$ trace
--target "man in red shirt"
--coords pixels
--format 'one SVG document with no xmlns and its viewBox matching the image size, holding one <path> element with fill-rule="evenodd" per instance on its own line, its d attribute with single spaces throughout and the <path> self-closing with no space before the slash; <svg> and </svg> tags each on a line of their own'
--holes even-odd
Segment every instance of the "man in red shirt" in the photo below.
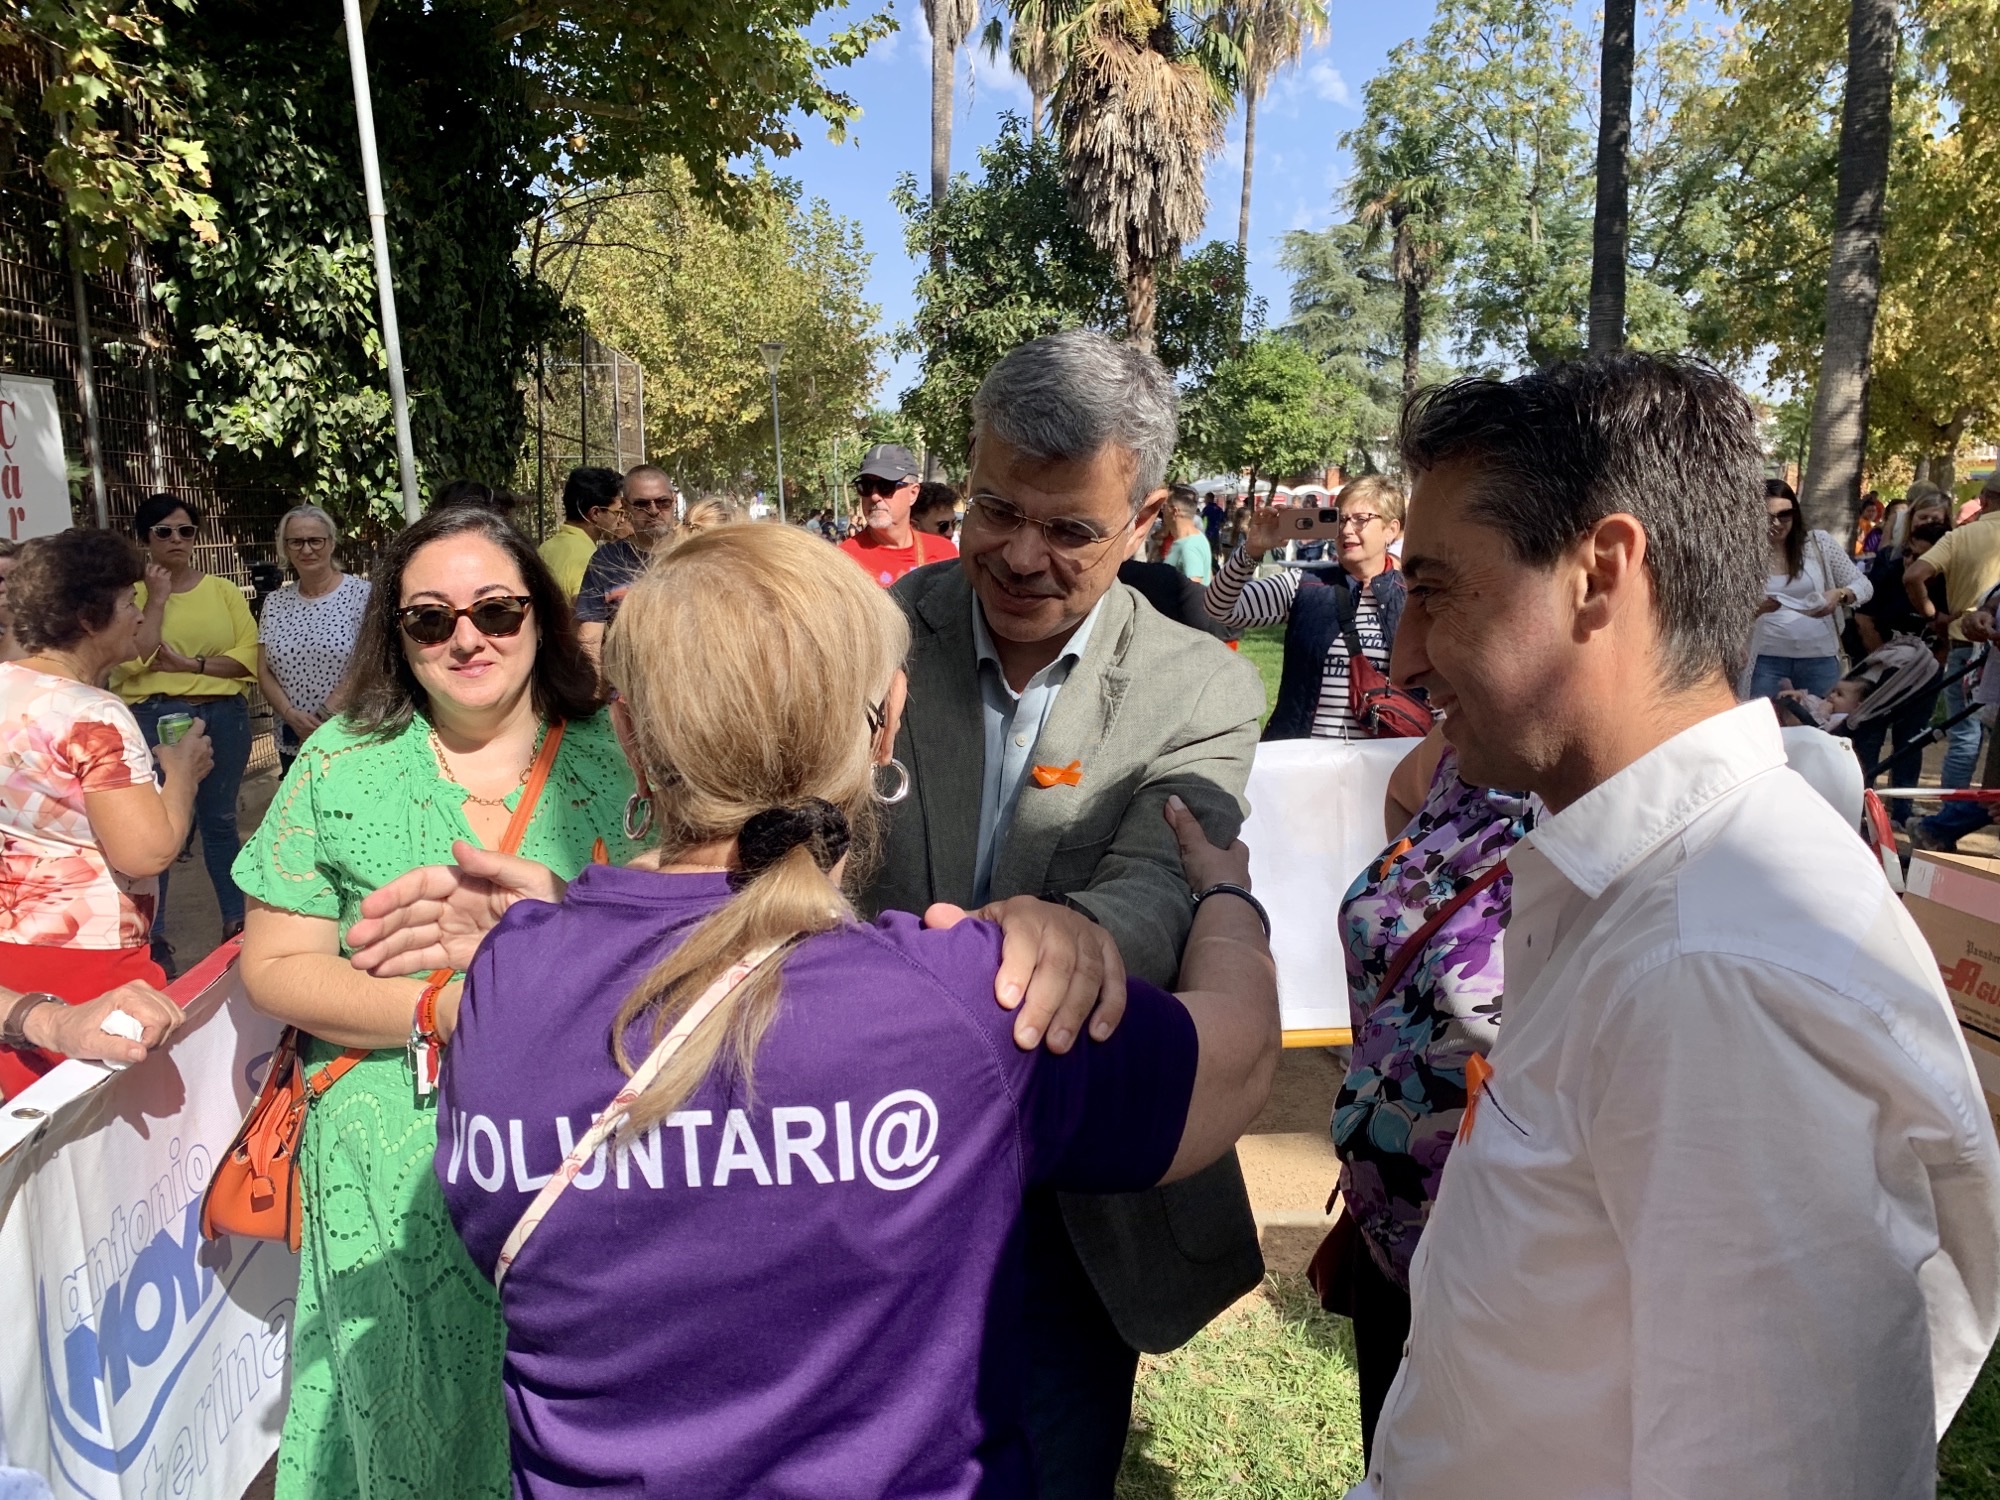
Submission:
<svg viewBox="0 0 2000 1500">
<path fill-rule="evenodd" d="M 838 545 L 886 589 L 906 574 L 926 564 L 957 557 L 957 548 L 947 539 L 915 529 L 910 515 L 918 492 L 919 467 L 907 448 L 893 444 L 876 444 L 865 453 L 855 484 L 865 511 L 866 528 Z"/>
</svg>

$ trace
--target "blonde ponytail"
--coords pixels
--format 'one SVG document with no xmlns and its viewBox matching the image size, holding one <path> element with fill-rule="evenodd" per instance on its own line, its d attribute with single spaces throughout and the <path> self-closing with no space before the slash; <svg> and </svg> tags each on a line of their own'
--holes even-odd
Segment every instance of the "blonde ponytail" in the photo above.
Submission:
<svg viewBox="0 0 2000 1500">
<path fill-rule="evenodd" d="M 726 525 L 688 539 L 657 559 L 628 592 L 605 645 L 606 675 L 620 685 L 653 801 L 663 863 L 696 846 L 742 836 L 746 824 L 775 809 L 800 809 L 817 800 L 848 834 L 848 882 L 857 882 L 873 850 L 871 723 L 907 650 L 909 632 L 900 612 L 864 572 L 805 533 L 776 525 Z M 629 1075 L 639 1060 L 626 1040 L 635 1023 L 647 1019 L 652 1046 L 719 975 L 747 953 L 774 941 L 785 944 L 704 1021 L 628 1113 L 625 1131 L 642 1130 L 678 1109 L 718 1066 L 732 1068 L 748 1087 L 756 1051 L 781 1002 L 781 965 L 796 940 L 853 920 L 852 906 L 821 866 L 839 858 L 829 841 L 815 836 L 731 878 L 738 891 L 651 970 L 621 1006 L 610 1038 L 615 1058 Z"/>
</svg>

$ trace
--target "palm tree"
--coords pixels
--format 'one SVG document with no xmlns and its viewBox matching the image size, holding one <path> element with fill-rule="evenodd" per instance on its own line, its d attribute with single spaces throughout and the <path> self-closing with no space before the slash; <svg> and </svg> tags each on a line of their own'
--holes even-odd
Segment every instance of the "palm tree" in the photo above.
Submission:
<svg viewBox="0 0 2000 1500">
<path fill-rule="evenodd" d="M 1112 260 L 1124 284 L 1129 337 L 1149 349 L 1153 340 L 1159 273 L 1200 230 L 1206 217 L 1205 160 L 1220 144 L 1224 119 L 1235 94 L 1241 58 L 1216 9 L 1200 0 L 1015 0 L 1016 21 L 1025 15 L 1051 32 L 1064 65 L 1053 101 L 1072 214 Z"/>
<path fill-rule="evenodd" d="M 957 54 L 977 20 L 978 0 L 923 0 L 925 15 L 932 35 L 931 205 L 934 216 L 941 211 L 949 185 L 953 100 Z M 941 242 L 932 248 L 933 264 L 941 270 L 944 252 Z"/>
<path fill-rule="evenodd" d="M 1234 0 L 1224 24 L 1230 28 L 1242 57 L 1241 75 L 1244 106 L 1244 154 L 1237 251 L 1247 259 L 1258 100 L 1273 76 L 1327 36 L 1327 0 Z"/>
<path fill-rule="evenodd" d="M 1603 25 L 1600 91 L 1601 95 L 1588 338 L 1588 350 L 1594 354 L 1623 348 L 1629 227 L 1629 147 L 1634 65 L 1635 0 L 1606 0 Z"/>
<path fill-rule="evenodd" d="M 1356 171 L 1349 190 L 1350 206 L 1366 232 L 1364 249 L 1374 249 L 1386 232 L 1391 240 L 1391 269 L 1402 296 L 1403 393 L 1406 399 L 1417 389 L 1423 327 L 1423 301 L 1442 255 L 1436 227 L 1445 205 L 1446 189 L 1439 142 L 1429 134 L 1399 127 L 1386 138 L 1357 130 L 1346 139 L 1354 154 Z"/>
<path fill-rule="evenodd" d="M 1062 75 L 1062 61 L 1053 33 L 1047 29 L 1046 18 L 1037 6 L 1031 14 L 1016 14 L 1005 32 L 998 16 L 988 22 L 981 41 L 990 59 L 998 59 L 1004 46 L 1009 64 L 1029 88 L 1031 139 L 1040 140 L 1045 128 L 1048 103 Z"/>
<path fill-rule="evenodd" d="M 1848 32 L 1848 58 L 1839 149 L 1834 227 L 1829 268 L 1821 375 L 1815 392 L 1808 467 L 1800 500 L 1807 524 L 1841 535 L 1858 510 L 1865 449 L 1871 349 L 1881 286 L 1880 245 L 1892 130 L 1891 107 L 1899 37 L 1895 0 L 1852 0 Z"/>
</svg>

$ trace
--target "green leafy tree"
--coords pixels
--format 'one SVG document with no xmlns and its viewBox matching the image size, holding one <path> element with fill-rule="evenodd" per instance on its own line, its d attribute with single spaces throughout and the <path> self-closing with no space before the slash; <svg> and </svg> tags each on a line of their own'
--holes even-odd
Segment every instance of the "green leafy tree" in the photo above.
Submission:
<svg viewBox="0 0 2000 1500">
<path fill-rule="evenodd" d="M 1356 444 L 1357 422 L 1367 405 L 1353 386 L 1322 368 L 1296 339 L 1268 332 L 1244 344 L 1242 350 L 1218 366 L 1191 401 L 1184 422 L 1183 461 L 1226 472 L 1248 471 L 1253 490 L 1259 476 L 1282 476 L 1314 471 L 1346 456 Z"/>
<path fill-rule="evenodd" d="M 1280 263 L 1291 277 L 1290 316 L 1280 330 L 1296 341 L 1331 375 L 1356 391 L 1356 440 L 1343 460 L 1350 469 L 1372 469 L 1374 451 L 1385 448 L 1400 413 L 1405 384 L 1406 296 L 1396 277 L 1392 249 L 1358 223 L 1349 222 L 1318 231 L 1293 231 L 1284 240 Z M 1418 379 L 1426 385 L 1448 378 L 1456 372 L 1448 365 L 1432 359 L 1422 365 Z M 1440 298 L 1429 292 L 1419 310 L 1420 320 L 1438 318 Z"/>
<path fill-rule="evenodd" d="M 2000 271 L 1979 215 L 1966 207 L 2000 198 L 2000 94 L 1991 77 L 1991 9 L 1980 0 L 1919 0 L 1902 20 L 1907 36 L 1894 75 L 1882 220 L 1879 303 L 1870 348 L 1866 408 L 1870 465 L 1908 457 L 1923 476 L 1949 484 L 1960 445 L 1992 434 L 2000 414 Z M 1851 7 L 1842 0 L 1755 0 L 1744 7 L 1739 35 L 1702 107 L 1687 112 L 1683 170 L 1700 180 L 1729 231 L 1688 282 L 1696 291 L 1691 333 L 1698 346 L 1727 362 L 1764 365 L 1772 378 L 1810 392 L 1818 381 L 1825 346 Z M 1844 488 L 1834 512 L 1851 502 Z"/>
<path fill-rule="evenodd" d="M 1117 268 L 1071 215 L 1059 149 L 1052 140 L 1034 138 L 1017 117 L 1006 116 L 996 140 L 980 152 L 981 175 L 957 178 L 941 210 L 933 210 L 912 176 L 901 180 L 892 198 L 905 219 L 907 244 L 917 257 L 939 243 L 946 248 L 946 267 L 919 275 L 915 317 L 894 335 L 895 350 L 922 357 L 922 377 L 900 402 L 936 452 L 955 464 L 970 442 L 970 396 L 999 356 L 1034 337 L 1072 327 L 1092 327 L 1130 338 L 1128 307 Z M 1242 260 L 1233 246 L 1217 242 L 1173 265 L 1158 290 L 1156 350 L 1169 368 L 1195 382 L 1233 350 L 1238 340 L 1245 289 Z M 1252 324 L 1261 320 L 1261 306 L 1251 307 Z"/>
<path fill-rule="evenodd" d="M 784 342 L 779 389 L 787 454 L 810 454 L 857 433 L 876 382 L 876 308 L 864 300 L 868 261 L 858 224 L 838 218 L 819 200 L 801 202 L 795 187 L 765 174 L 728 219 L 700 200 L 692 172 L 676 161 L 660 161 L 642 180 L 603 192 L 593 205 L 591 235 L 549 266 L 595 334 L 637 361 L 645 372 L 647 444 L 650 457 L 695 487 L 731 488 L 745 471 L 768 475 L 772 455 L 769 379 L 756 345 L 774 339 Z"/>
<path fill-rule="evenodd" d="M 181 229 L 211 241 L 215 235 L 207 149 L 192 128 L 192 111 L 209 84 L 206 68 L 186 66 L 171 48 L 168 21 L 141 0 L 21 0 L 0 10 L 0 136 L 8 137 L 8 157 L 25 156 L 60 195 L 62 236 L 87 269 L 123 265 L 133 238 L 149 241 Z M 191 12 L 191 0 L 168 0 L 176 11 Z"/>
</svg>

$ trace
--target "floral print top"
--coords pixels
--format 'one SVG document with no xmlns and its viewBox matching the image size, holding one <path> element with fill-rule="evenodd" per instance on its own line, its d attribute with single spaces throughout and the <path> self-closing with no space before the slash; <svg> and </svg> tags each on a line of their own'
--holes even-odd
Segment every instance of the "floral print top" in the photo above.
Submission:
<svg viewBox="0 0 2000 1500">
<path fill-rule="evenodd" d="M 116 694 L 9 662 L 0 666 L 0 764 L 8 768 L 0 781 L 0 943 L 98 950 L 128 949 L 147 945 L 155 906 L 157 879 L 127 877 L 111 867 L 93 832 L 85 803 L 86 794 L 154 783 L 154 761 L 132 713 Z"/>
<path fill-rule="evenodd" d="M 1399 947 L 1443 906 L 1507 855 L 1532 825 L 1540 804 L 1532 798 L 1469 787 L 1458 778 L 1455 753 L 1447 746 L 1424 804 L 1400 837 L 1356 879 L 1343 901 L 1341 920 L 1354 1039 L 1349 1070 L 1337 1097 L 1330 1133 L 1342 1163 L 1339 1191 L 1379 1266 L 1398 1285 L 1407 1287 L 1411 1262 L 1464 1109 L 1467 1059 L 1490 1051 L 1501 1018 L 1502 936 L 1510 907 L 1511 878 L 1505 874 L 1450 916 L 1386 997 L 1376 991 Z"/>
</svg>

